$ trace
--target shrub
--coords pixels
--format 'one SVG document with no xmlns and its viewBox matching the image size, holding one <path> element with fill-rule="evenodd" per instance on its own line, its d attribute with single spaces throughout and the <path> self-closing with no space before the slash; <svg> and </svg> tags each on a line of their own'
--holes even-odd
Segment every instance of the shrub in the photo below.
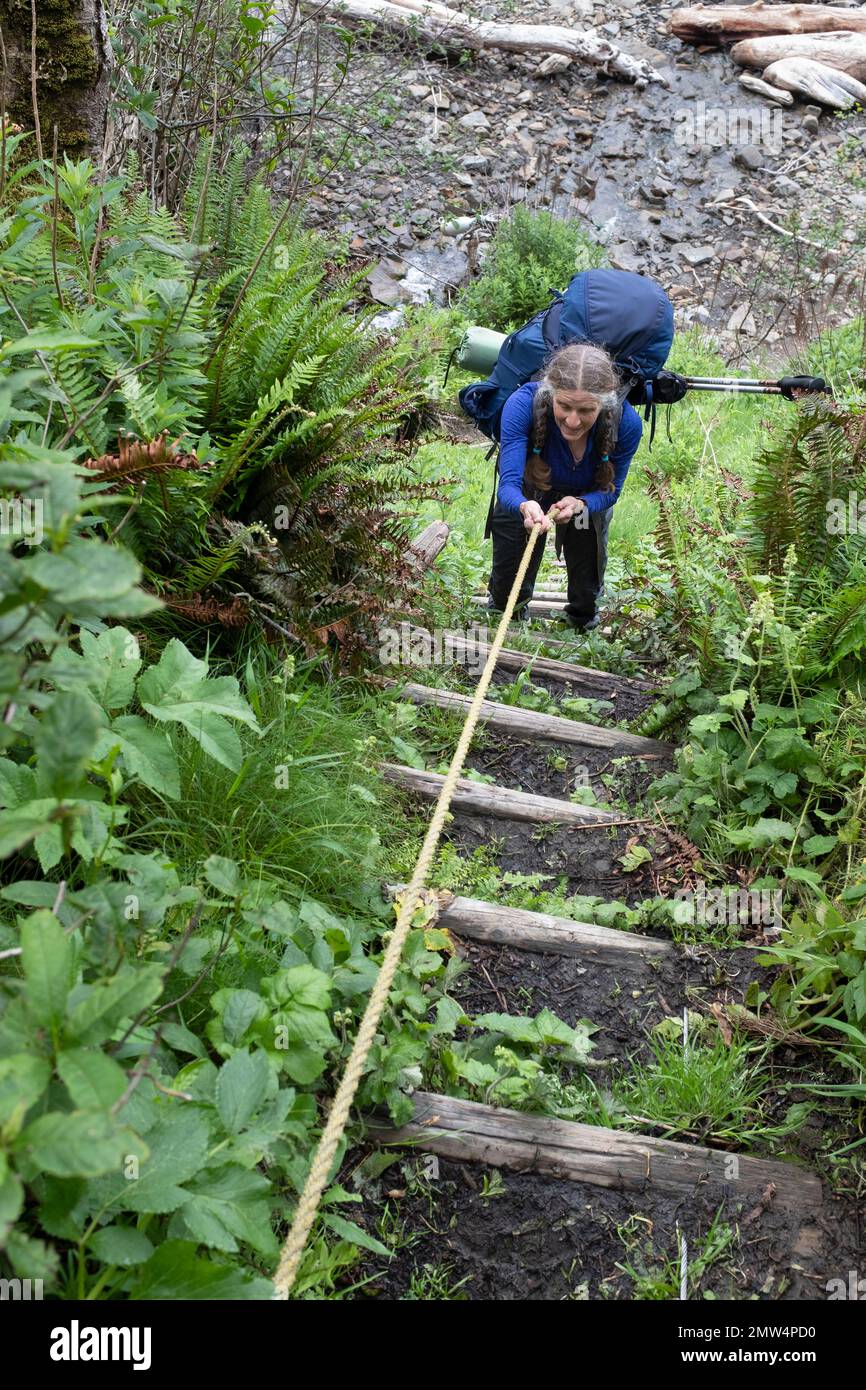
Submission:
<svg viewBox="0 0 866 1390">
<path fill-rule="evenodd" d="M 468 286 L 457 302 L 466 319 L 492 329 L 509 333 L 548 305 L 550 289 L 563 289 L 571 277 L 580 270 L 600 266 L 604 260 L 604 250 L 590 240 L 577 222 L 559 218 L 548 212 L 531 212 L 517 205 L 509 218 L 498 224 L 480 278 Z"/>
</svg>

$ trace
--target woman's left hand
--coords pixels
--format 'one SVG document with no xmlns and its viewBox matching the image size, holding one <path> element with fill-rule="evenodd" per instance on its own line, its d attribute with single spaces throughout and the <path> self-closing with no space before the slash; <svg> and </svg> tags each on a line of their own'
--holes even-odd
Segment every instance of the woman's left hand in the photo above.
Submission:
<svg viewBox="0 0 866 1390">
<path fill-rule="evenodd" d="M 577 498 L 570 496 L 566 496 L 555 504 L 556 516 L 557 524 L 564 523 L 572 520 L 573 517 L 585 509 L 586 505 L 583 499 Z"/>
</svg>

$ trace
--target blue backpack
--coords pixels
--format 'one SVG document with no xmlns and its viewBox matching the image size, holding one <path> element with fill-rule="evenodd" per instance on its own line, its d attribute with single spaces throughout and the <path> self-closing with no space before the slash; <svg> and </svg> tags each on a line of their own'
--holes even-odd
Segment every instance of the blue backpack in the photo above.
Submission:
<svg viewBox="0 0 866 1390">
<path fill-rule="evenodd" d="M 656 281 L 629 271 L 597 268 L 576 273 L 563 294 L 552 290 L 553 302 L 523 327 L 511 333 L 502 344 L 494 370 L 486 381 L 473 383 L 459 391 L 460 405 L 486 436 L 498 442 L 503 406 L 513 391 L 539 375 L 552 351 L 568 344 L 586 342 L 605 348 L 613 359 L 623 380 L 622 398 L 637 406 L 646 405 L 646 419 L 652 414 L 650 444 L 655 430 L 655 401 L 652 380 L 663 367 L 674 339 L 673 307 L 665 291 Z"/>
</svg>

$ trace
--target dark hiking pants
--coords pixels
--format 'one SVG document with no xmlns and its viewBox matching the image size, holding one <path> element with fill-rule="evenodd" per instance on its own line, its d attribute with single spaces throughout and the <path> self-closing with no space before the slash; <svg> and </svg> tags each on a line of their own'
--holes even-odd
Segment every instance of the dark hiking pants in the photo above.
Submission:
<svg viewBox="0 0 866 1390">
<path fill-rule="evenodd" d="M 574 626 L 582 627 L 595 621 L 598 600 L 603 591 L 603 582 L 607 559 L 607 538 L 612 507 L 600 512 L 589 513 L 586 526 L 575 526 L 573 520 L 556 528 L 557 548 L 561 542 L 567 573 L 567 601 L 564 614 Z M 491 519 L 493 558 L 488 590 L 490 607 L 500 611 L 504 609 L 530 534 L 521 515 L 506 511 L 497 500 Z M 515 613 L 520 617 L 532 594 L 538 570 L 542 559 L 546 535 L 542 534 L 536 540 L 532 556 L 517 599 Z M 552 493 L 536 497 L 546 513 L 561 494 Z"/>
</svg>

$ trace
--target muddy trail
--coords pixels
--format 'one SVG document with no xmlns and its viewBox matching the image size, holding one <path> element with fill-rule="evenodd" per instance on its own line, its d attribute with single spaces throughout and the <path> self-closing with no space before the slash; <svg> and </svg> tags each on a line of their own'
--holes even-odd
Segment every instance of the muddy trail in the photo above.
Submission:
<svg viewBox="0 0 866 1390">
<path fill-rule="evenodd" d="M 695 888 L 698 852 L 654 814 L 651 783 L 676 755 L 674 746 L 631 733 L 661 686 L 565 662 L 542 680 L 518 653 L 505 651 L 491 695 L 508 687 L 519 670 L 546 695 L 543 712 L 491 700 L 464 769 L 475 773 L 458 785 L 445 835 L 469 884 L 478 861 L 499 874 L 499 888 L 474 899 L 469 889 L 435 879 L 437 925 L 448 929 L 463 967 L 451 994 L 465 1015 L 456 1037 L 467 1038 L 469 1018 L 503 1031 L 552 1016 L 590 1040 L 587 1049 L 513 1107 L 498 1083 L 414 1091 L 412 1119 L 397 1130 L 383 1114 L 370 1120 L 368 1146 L 351 1154 L 345 1175 L 363 1194 L 363 1225 L 394 1252 L 389 1260 L 370 1255 L 354 1297 L 390 1300 L 632 1300 L 681 1298 L 681 1240 L 689 1252 L 688 1299 L 826 1300 L 829 1281 L 864 1262 L 858 1202 L 846 1188 L 831 1184 L 827 1150 L 856 1138 L 843 1109 L 815 1099 L 808 1086 L 840 1079 L 803 1042 L 768 1023 L 755 1004 L 775 979 L 775 967 L 757 957 L 778 930 L 772 920 L 749 913 L 720 930 L 633 912 L 637 905 Z M 466 673 L 455 665 L 444 688 L 411 684 L 402 687 L 430 722 L 432 770 L 449 740 L 434 715 L 467 688 Z M 388 776 L 404 787 L 406 810 L 427 820 L 442 774 L 390 767 Z M 562 912 L 513 906 L 515 886 L 525 883 L 562 905 Z M 590 724 L 566 716 L 568 699 L 596 699 L 606 693 Z M 708 1095 L 684 1100 L 678 1088 L 698 1055 L 713 1062 L 691 1078 Z M 549 561 L 538 587 L 555 597 L 562 578 Z M 715 1067 L 730 1068 L 721 1101 L 716 1091 Z"/>
</svg>

